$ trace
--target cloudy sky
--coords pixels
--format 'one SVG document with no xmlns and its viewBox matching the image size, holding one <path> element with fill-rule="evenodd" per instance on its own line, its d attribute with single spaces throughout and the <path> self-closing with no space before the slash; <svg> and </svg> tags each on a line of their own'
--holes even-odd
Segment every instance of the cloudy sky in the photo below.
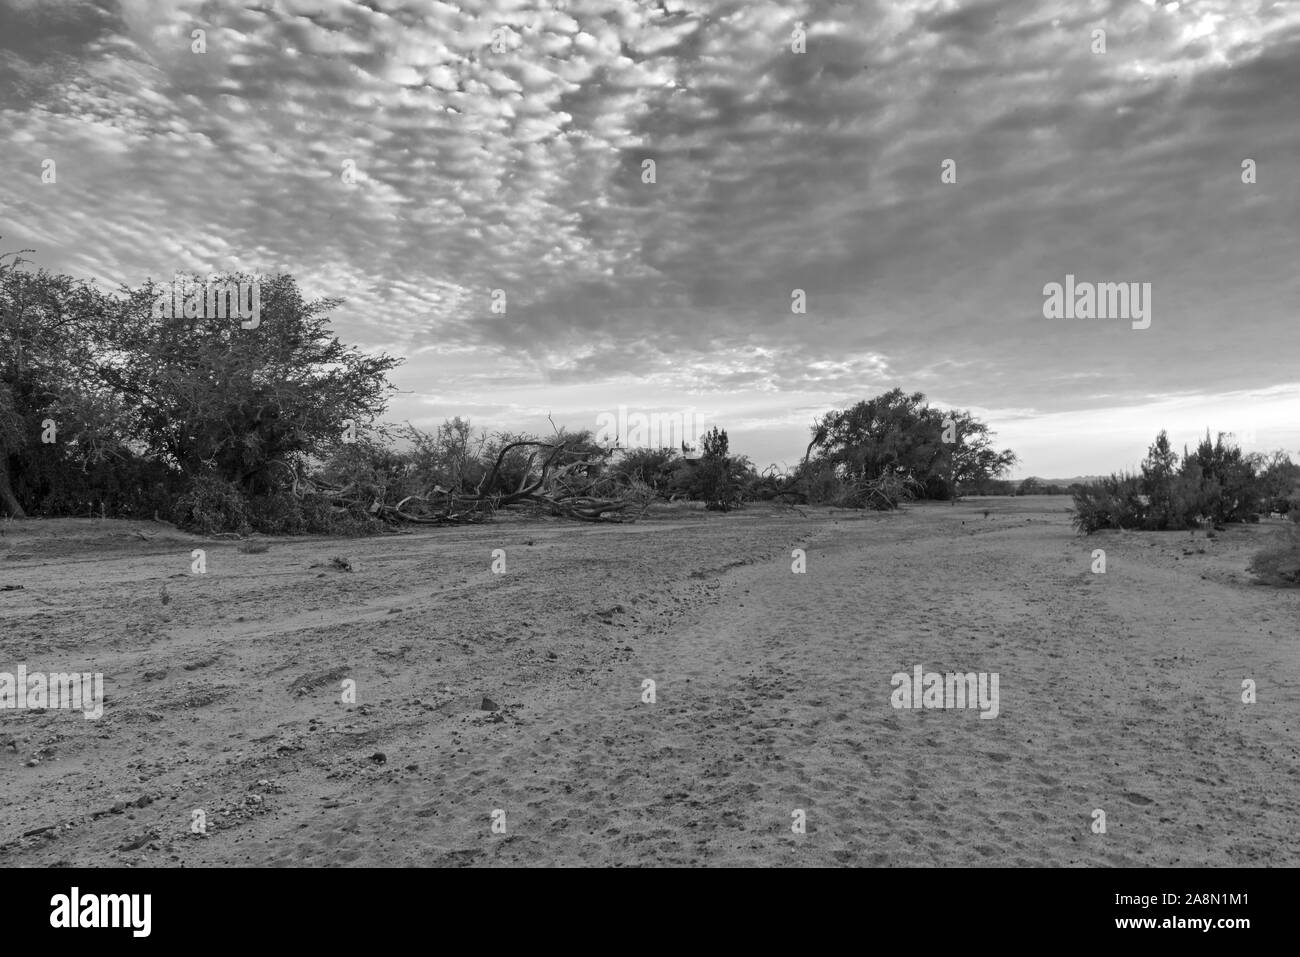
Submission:
<svg viewBox="0 0 1300 957">
<path fill-rule="evenodd" d="M 1208 428 L 1236 432 L 1247 448 L 1300 448 L 1300 5 L 1272 0 L 919 2 L 711 0 L 266 0 L 246 3 L 143 0 L 0 0 L 0 252 L 33 246 L 36 263 L 113 286 L 190 271 L 292 272 L 310 296 L 343 296 L 334 324 L 344 341 L 405 356 L 389 418 L 430 426 L 458 413 L 487 428 L 595 427 L 601 411 L 694 412 L 760 465 L 798 460 L 814 416 L 897 386 L 981 416 L 1024 460 L 1015 475 L 1071 476 L 1133 466 L 1161 426 L 1181 444 Z M 1151 283 L 1150 328 L 1121 319 L 1044 318 L 1045 285 L 1075 281 Z M 793 290 L 804 290 L 806 313 L 792 312 Z"/>
</svg>

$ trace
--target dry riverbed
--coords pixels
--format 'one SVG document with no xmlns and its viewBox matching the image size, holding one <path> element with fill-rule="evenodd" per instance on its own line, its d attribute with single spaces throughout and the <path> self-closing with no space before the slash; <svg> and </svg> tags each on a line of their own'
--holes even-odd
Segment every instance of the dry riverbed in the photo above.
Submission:
<svg viewBox="0 0 1300 957">
<path fill-rule="evenodd" d="M 865 865 L 1300 865 L 1300 593 L 1255 586 L 1244 572 L 1270 525 L 1206 533 L 1073 533 L 1065 498 L 1032 497 L 917 506 L 892 514 L 754 507 L 727 516 L 664 506 L 636 524 L 597 526 L 522 520 L 354 540 L 262 539 L 264 552 L 237 541 L 193 537 L 150 522 L 67 520 L 0 523 L 0 672 L 102 672 L 105 701 L 97 721 L 67 710 L 0 709 L 0 866 L 861 864 Z M 893 708 L 891 676 L 923 671 L 998 674 L 999 710 Z M 1242 703 L 1243 679 L 1256 682 L 1257 703 Z M 792 573 L 793 549 L 805 550 L 806 573 Z M 1106 550 L 1106 573 L 1092 572 L 1096 548 Z M 195 573 L 193 549 L 205 551 L 206 571 Z M 505 571 L 493 573 L 494 549 L 504 550 Z M 1106 833 L 1093 833 L 1096 810 L 1105 812 Z"/>
</svg>

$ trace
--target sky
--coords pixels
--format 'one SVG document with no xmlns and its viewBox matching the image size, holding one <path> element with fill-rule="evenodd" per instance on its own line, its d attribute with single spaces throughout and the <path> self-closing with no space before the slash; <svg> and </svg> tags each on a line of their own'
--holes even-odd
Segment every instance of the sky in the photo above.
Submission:
<svg viewBox="0 0 1300 957">
<path fill-rule="evenodd" d="M 0 0 L 0 253 L 32 247 L 34 263 L 113 287 L 190 272 L 292 273 L 308 297 L 341 297 L 332 325 L 344 342 L 404 357 L 387 418 L 429 428 L 458 414 L 487 429 L 597 428 L 601 414 L 662 412 L 728 430 L 731 448 L 761 466 L 799 461 L 817 416 L 898 387 L 979 416 L 1022 459 L 1012 476 L 1072 477 L 1135 467 L 1161 427 L 1180 447 L 1210 430 L 1233 432 L 1247 451 L 1300 447 L 1300 1 L 1010 0 L 1004 3 L 654 0 L 165 2 L 161 0 Z M 1073 283 L 1136 283 L 1149 316 L 1047 318 L 1048 289 Z"/>
</svg>

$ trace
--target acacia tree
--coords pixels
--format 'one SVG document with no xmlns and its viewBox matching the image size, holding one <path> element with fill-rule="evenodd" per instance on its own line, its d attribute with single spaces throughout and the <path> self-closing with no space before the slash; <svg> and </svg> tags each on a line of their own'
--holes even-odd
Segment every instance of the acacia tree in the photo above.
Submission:
<svg viewBox="0 0 1300 957">
<path fill-rule="evenodd" d="M 955 494 L 955 486 L 965 483 L 978 484 L 1004 472 L 1017 460 L 1013 451 L 993 449 L 990 429 L 965 411 L 945 411 L 929 406 L 922 392 L 907 394 L 898 387 L 880 396 L 860 402 L 846 410 L 829 412 L 815 423 L 807 458 L 813 472 L 831 470 L 842 482 L 861 484 L 885 480 L 910 483 L 928 498 L 946 498 Z"/>
<path fill-rule="evenodd" d="M 944 414 L 944 418 L 953 424 L 956 438 L 952 443 L 948 443 L 952 462 L 951 474 L 955 485 L 951 493 L 955 496 L 961 486 L 969 484 L 980 490 L 994 479 L 1005 474 L 1019 459 L 1011 449 L 997 450 L 993 445 L 993 434 L 987 425 L 977 420 L 966 411 L 950 411 Z M 935 487 L 935 482 L 932 477 L 927 483 L 927 489 Z"/>
<path fill-rule="evenodd" d="M 295 467 L 308 456 L 323 455 L 337 446 L 349 426 L 367 422 L 385 410 L 387 393 L 393 388 L 385 374 L 403 361 L 385 354 L 370 355 L 343 344 L 330 330 L 327 313 L 342 302 L 336 299 L 305 300 L 292 276 L 280 275 L 260 280 L 260 314 L 256 328 L 245 328 L 238 317 L 155 315 L 154 303 L 166 289 L 151 282 L 139 290 L 124 288 L 113 318 L 114 352 L 96 371 L 100 380 L 129 403 L 140 440 L 192 478 L 209 474 L 236 486 L 246 494 L 258 494 L 283 484 L 287 472 L 271 468 L 277 462 Z M 256 281 L 254 277 L 227 275 L 220 282 Z"/>
<path fill-rule="evenodd" d="M 119 401 L 94 385 L 90 373 L 103 346 L 104 295 L 86 283 L 42 269 L 31 271 L 21 252 L 0 256 L 0 508 L 17 518 L 26 515 L 23 499 L 36 506 L 44 499 L 64 497 L 69 486 L 84 488 L 87 470 L 129 457 Z"/>
</svg>

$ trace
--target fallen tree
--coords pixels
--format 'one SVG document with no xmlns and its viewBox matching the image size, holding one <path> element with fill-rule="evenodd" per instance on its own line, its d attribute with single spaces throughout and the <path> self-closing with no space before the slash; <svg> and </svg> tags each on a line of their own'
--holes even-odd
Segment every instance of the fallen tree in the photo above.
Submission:
<svg viewBox="0 0 1300 957">
<path fill-rule="evenodd" d="M 318 476 L 304 476 L 286 462 L 276 462 L 289 473 L 292 494 L 298 498 L 315 497 L 342 511 L 362 508 L 373 516 L 390 523 L 449 525 L 480 522 L 502 509 L 542 509 L 555 516 L 595 522 L 623 522 L 641 516 L 653 498 L 642 489 L 617 486 L 601 474 L 603 465 L 614 450 L 578 451 L 576 442 L 527 440 L 508 443 L 499 450 L 491 470 L 480 481 L 472 494 L 435 485 L 421 494 L 408 494 L 394 502 L 385 501 L 385 491 L 356 481 L 334 485 Z M 530 449 L 519 486 L 509 491 L 499 489 L 502 468 L 509 454 L 516 449 Z M 640 511 L 631 519 L 625 513 L 637 505 Z"/>
</svg>

